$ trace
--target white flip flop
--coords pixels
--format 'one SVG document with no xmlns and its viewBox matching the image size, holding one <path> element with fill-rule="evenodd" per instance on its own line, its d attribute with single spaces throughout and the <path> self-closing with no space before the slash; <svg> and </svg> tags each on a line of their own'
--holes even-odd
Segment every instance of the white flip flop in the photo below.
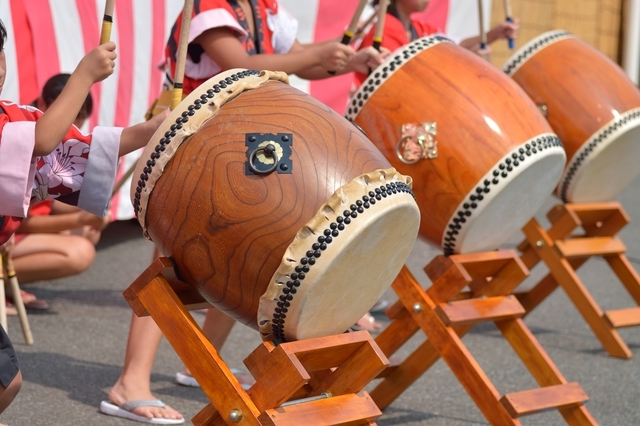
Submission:
<svg viewBox="0 0 640 426">
<path fill-rule="evenodd" d="M 149 424 L 166 425 L 171 425 L 182 424 L 185 422 L 184 418 L 180 419 L 154 418 L 149 418 L 135 414 L 131 411 L 139 407 L 146 406 L 165 407 L 166 405 L 160 400 L 134 400 L 118 406 L 107 401 L 102 401 L 100 405 L 100 412 L 109 415 Z"/>
</svg>

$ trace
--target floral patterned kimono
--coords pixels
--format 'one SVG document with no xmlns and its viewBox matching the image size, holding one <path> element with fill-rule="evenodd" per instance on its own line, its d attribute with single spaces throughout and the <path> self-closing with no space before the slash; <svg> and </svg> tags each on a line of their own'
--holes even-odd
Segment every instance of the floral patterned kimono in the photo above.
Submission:
<svg viewBox="0 0 640 426">
<path fill-rule="evenodd" d="M 96 127 L 92 134 L 85 135 L 73 125 L 51 155 L 37 157 L 32 156 L 35 143 L 35 123 L 42 116 L 42 112 L 30 106 L 23 106 L 7 101 L 0 101 L 0 244 L 4 244 L 15 231 L 26 214 L 31 200 L 42 200 L 53 198 L 100 216 L 105 216 L 116 175 L 120 137 L 123 128 L 107 127 Z"/>
</svg>

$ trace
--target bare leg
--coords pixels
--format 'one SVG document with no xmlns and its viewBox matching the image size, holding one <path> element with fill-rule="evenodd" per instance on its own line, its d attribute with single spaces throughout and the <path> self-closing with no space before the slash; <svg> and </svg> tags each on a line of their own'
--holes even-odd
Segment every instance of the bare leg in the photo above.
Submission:
<svg viewBox="0 0 640 426">
<path fill-rule="evenodd" d="M 21 388 L 22 384 L 22 374 L 19 370 L 15 377 L 8 386 L 7 388 L 3 388 L 0 384 L 0 414 L 9 406 L 16 396 Z"/>
<path fill-rule="evenodd" d="M 208 308 L 202 330 L 204 334 L 218 352 L 220 352 L 236 321 L 232 318 L 216 308 Z M 240 384 L 253 384 L 254 380 L 249 376 L 241 374 L 235 374 Z M 191 375 L 190 371 L 185 366 L 184 374 Z"/>
<path fill-rule="evenodd" d="M 232 318 L 216 308 L 208 309 L 202 329 L 203 333 L 214 346 L 218 352 L 220 352 L 236 321 Z"/>
<path fill-rule="evenodd" d="M 95 257 L 95 248 L 91 242 L 84 237 L 72 235 L 52 234 L 29 234 L 14 246 L 12 252 L 12 258 L 18 279 L 21 284 L 37 281 L 61 278 L 81 273 L 90 267 Z"/>
<path fill-rule="evenodd" d="M 121 374 L 109 393 L 109 398 L 112 403 L 119 406 L 129 401 L 142 400 L 151 400 L 156 399 L 150 391 L 150 378 L 155 356 L 162 338 L 162 333 L 151 317 L 142 317 L 132 314 L 131 323 L 124 364 Z M 162 418 L 179 419 L 183 416 L 168 405 L 165 408 L 146 406 L 137 408 L 132 412 L 136 414 L 150 418 Z"/>
</svg>

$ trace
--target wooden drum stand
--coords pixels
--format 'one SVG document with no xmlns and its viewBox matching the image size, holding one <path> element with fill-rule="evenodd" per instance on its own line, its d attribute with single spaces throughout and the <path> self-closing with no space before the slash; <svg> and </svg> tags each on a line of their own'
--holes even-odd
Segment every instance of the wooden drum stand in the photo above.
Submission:
<svg viewBox="0 0 640 426">
<path fill-rule="evenodd" d="M 362 389 L 389 365 L 389 361 L 366 331 L 279 344 L 263 343 L 243 361 L 257 382 L 247 391 L 244 390 L 187 310 L 211 307 L 199 294 L 186 284 L 176 279 L 171 262 L 166 258 L 158 258 L 123 293 L 137 316 L 150 315 L 155 321 L 181 359 L 197 380 L 210 402 L 192 420 L 194 425 L 312 425 L 316 426 L 343 425 L 375 425 L 374 421 L 382 414 L 369 395 Z"/>
<path fill-rule="evenodd" d="M 575 271 L 592 256 L 602 256 L 625 287 L 637 305 L 640 305 L 640 279 L 625 255 L 626 247 L 616 235 L 630 220 L 619 203 L 615 202 L 606 203 L 586 203 L 557 205 L 548 212 L 547 216 L 552 224 L 546 232 L 534 218 L 522 229 L 527 239 L 517 247 L 522 252 L 521 259 L 529 269 L 542 260 L 551 272 L 534 287 L 525 293 L 516 294 L 528 314 L 559 286 L 563 288 L 567 295 L 589 325 L 606 350 L 611 356 L 628 359 L 632 357 L 632 353 L 615 329 L 640 325 L 640 306 L 603 312 L 594 300 Z M 583 232 L 577 234 L 581 227 Z"/>
<path fill-rule="evenodd" d="M 383 380 L 370 394 L 381 410 L 385 408 L 441 357 L 448 365 L 489 422 L 495 425 L 520 425 L 519 417 L 556 407 L 569 425 L 591 425 L 597 424 L 583 404 L 588 398 L 578 383 L 568 383 L 521 319 L 525 311 L 512 292 L 528 274 L 528 269 L 513 250 L 437 257 L 424 268 L 433 285 L 425 291 L 405 266 L 392 285 L 400 300 L 386 311 L 392 322 L 375 340 L 387 357 L 395 352 L 420 329 L 428 339 L 400 364 L 389 368 L 382 373 Z M 507 394 L 502 397 L 460 339 L 476 323 L 493 321 L 541 387 L 531 390 Z M 466 286 L 470 290 L 463 292 Z"/>
</svg>

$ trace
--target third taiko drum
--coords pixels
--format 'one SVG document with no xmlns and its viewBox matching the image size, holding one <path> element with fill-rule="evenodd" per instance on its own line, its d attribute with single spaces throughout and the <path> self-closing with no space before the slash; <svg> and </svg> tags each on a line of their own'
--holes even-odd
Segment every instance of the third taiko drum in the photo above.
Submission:
<svg viewBox="0 0 640 426">
<path fill-rule="evenodd" d="M 566 160 L 565 152 L 558 138 L 536 106 L 522 89 L 501 71 L 479 57 L 441 36 L 431 36 L 416 40 L 393 54 L 375 70 L 351 98 L 345 116 L 359 125 L 399 172 L 413 177 L 416 199 L 421 211 L 420 235 L 428 241 L 442 247 L 445 254 L 474 252 L 495 249 L 510 239 L 540 208 L 556 187 Z"/>
<path fill-rule="evenodd" d="M 131 195 L 134 208 L 145 233 L 174 264 L 179 280 L 196 290 L 206 300 L 235 319 L 259 330 L 265 340 L 289 341 L 342 333 L 355 323 L 389 287 L 408 256 L 417 236 L 420 212 L 411 190 L 411 178 L 398 173 L 358 128 L 320 102 L 288 85 L 287 74 L 235 69 L 213 77 L 189 95 L 172 111 L 146 146 L 136 169 Z"/>
<path fill-rule="evenodd" d="M 558 30 L 545 33 L 530 41 L 511 57 L 504 66 L 504 71 L 516 81 L 539 107 L 545 111 L 550 124 L 561 140 L 567 152 L 568 161 L 557 190 L 557 195 L 565 202 L 595 202 L 611 200 L 640 174 L 640 91 L 619 66 L 598 50 L 566 31 Z"/>
</svg>

